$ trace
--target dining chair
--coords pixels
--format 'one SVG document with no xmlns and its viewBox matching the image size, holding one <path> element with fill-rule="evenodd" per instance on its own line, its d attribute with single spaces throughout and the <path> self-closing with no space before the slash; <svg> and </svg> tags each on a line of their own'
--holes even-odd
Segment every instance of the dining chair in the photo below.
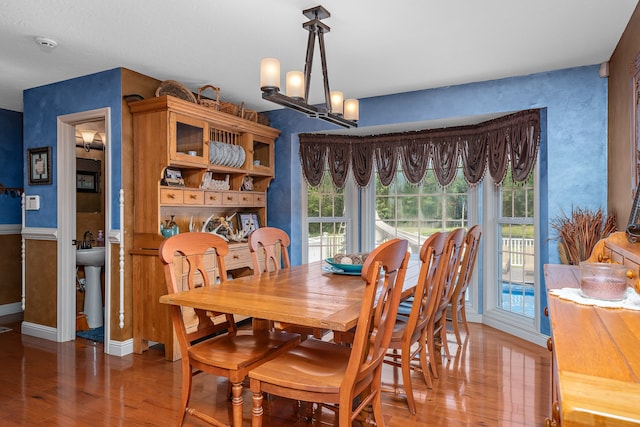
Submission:
<svg viewBox="0 0 640 427">
<path fill-rule="evenodd" d="M 452 296 L 453 288 L 459 272 L 461 250 L 464 243 L 465 232 L 465 228 L 458 228 L 448 233 L 445 243 L 445 249 L 438 268 L 442 269 L 440 274 L 442 275 L 438 281 L 440 288 L 436 290 L 435 298 L 438 300 L 434 312 L 433 323 L 428 327 L 427 338 L 430 352 L 428 353 L 433 356 L 432 361 L 432 365 L 437 365 L 436 360 L 440 353 L 440 348 L 444 348 L 445 353 L 448 359 L 451 357 L 447 341 L 446 332 L 446 311 Z"/>
<path fill-rule="evenodd" d="M 473 272 L 479 248 L 481 236 L 481 226 L 478 224 L 471 227 L 466 233 L 463 252 L 460 264 L 460 271 L 452 295 L 450 304 L 448 308 L 449 316 L 458 346 L 462 344 L 459 327 L 461 321 L 468 336 L 469 330 L 466 315 L 466 301 L 465 297 Z"/>
<path fill-rule="evenodd" d="M 312 403 L 337 405 L 339 426 L 346 427 L 371 403 L 373 410 L 373 415 L 378 426 L 384 426 L 380 393 L 382 364 L 392 333 L 409 257 L 407 240 L 393 239 L 378 246 L 367 258 L 362 269 L 361 277 L 364 282 L 362 302 L 352 347 L 347 347 L 331 342 L 310 338 L 291 350 L 254 369 L 249 373 L 250 385 L 253 394 L 252 427 L 261 427 L 263 411 L 262 402 L 264 393 Z M 359 400 L 354 404 L 356 396 Z"/>
<path fill-rule="evenodd" d="M 283 268 L 290 268 L 290 261 L 288 252 L 288 248 L 290 244 L 290 239 L 287 233 L 283 230 L 273 227 L 263 227 L 255 230 L 248 236 L 248 243 L 252 259 L 254 274 L 259 275 L 265 272 L 273 271 L 277 271 Z M 275 322 L 267 327 L 277 330 L 290 332 L 300 334 L 303 340 L 312 335 L 317 338 L 321 338 L 324 332 L 323 329 L 307 327 L 279 322 Z M 259 255 L 260 251 L 264 256 L 264 264 L 260 264 Z M 259 321 L 254 323 L 258 325 Z"/>
<path fill-rule="evenodd" d="M 192 389 L 193 376 L 204 372 L 212 375 L 227 377 L 231 385 L 233 427 L 242 426 L 242 384 L 249 371 L 299 343 L 299 335 L 289 333 L 238 331 L 232 314 L 224 314 L 209 312 L 205 310 L 170 305 L 169 307 L 174 328 L 181 352 L 182 377 L 181 410 L 178 420 L 178 425 L 182 425 L 186 414 L 192 415 L 212 425 L 221 426 L 226 424 L 195 408 L 188 406 Z M 167 289 L 170 294 L 202 286 L 212 286 L 216 273 L 221 283 L 227 280 L 224 257 L 228 252 L 228 244 L 221 238 L 210 233 L 194 232 L 175 235 L 167 239 L 159 246 L 159 256 L 164 267 Z M 215 270 L 211 271 L 211 266 L 204 263 L 210 249 L 215 249 Z M 185 271 L 177 278 L 176 262 L 181 263 Z M 176 254 L 181 255 L 185 259 L 176 261 Z"/>
<path fill-rule="evenodd" d="M 248 235 L 248 244 L 250 251 L 255 274 L 257 275 L 268 271 L 279 271 L 281 268 L 290 268 L 290 261 L 288 252 L 288 248 L 290 244 L 290 239 L 287 233 L 283 230 L 273 227 L 263 227 L 255 230 Z M 264 265 L 261 265 L 258 254 L 262 251 L 264 255 Z M 281 250 L 277 251 L 278 245 Z"/>
<path fill-rule="evenodd" d="M 432 389 L 433 385 L 429 365 L 429 358 L 427 344 L 427 329 L 428 323 L 433 321 L 433 316 L 437 300 L 434 296 L 433 288 L 437 286 L 440 259 L 444 250 L 447 234 L 443 232 L 438 232 L 431 235 L 423 244 L 419 253 L 421 264 L 418 280 L 414 292 L 409 316 L 398 314 L 396 320 L 392 336 L 384 362 L 394 367 L 394 391 L 397 391 L 397 369 L 401 367 L 403 385 L 410 414 L 416 414 L 416 409 L 411 378 L 411 371 L 416 371 L 421 373 L 428 388 Z"/>
</svg>

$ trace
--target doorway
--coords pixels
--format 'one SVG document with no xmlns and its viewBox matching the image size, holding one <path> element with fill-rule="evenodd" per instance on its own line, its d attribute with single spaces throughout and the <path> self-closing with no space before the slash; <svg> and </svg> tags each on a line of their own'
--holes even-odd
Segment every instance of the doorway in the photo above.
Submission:
<svg viewBox="0 0 640 427">
<path fill-rule="evenodd" d="M 77 208 L 76 194 L 77 184 L 76 149 L 76 138 L 77 130 L 84 125 L 94 122 L 104 122 L 104 160 L 103 164 L 104 178 L 104 227 L 105 245 L 104 280 L 104 353 L 110 353 L 110 313 L 111 301 L 110 294 L 111 284 L 110 269 L 111 261 L 109 236 L 112 222 L 111 213 L 111 146 L 110 142 L 111 125 L 109 108 L 103 108 L 58 117 L 57 154 L 57 171 L 58 175 L 57 202 L 58 210 L 57 227 L 58 235 L 57 242 L 58 256 L 57 265 L 58 269 L 57 338 L 58 342 L 74 340 L 76 335 L 76 247 L 73 243 L 77 236 L 76 218 Z"/>
</svg>

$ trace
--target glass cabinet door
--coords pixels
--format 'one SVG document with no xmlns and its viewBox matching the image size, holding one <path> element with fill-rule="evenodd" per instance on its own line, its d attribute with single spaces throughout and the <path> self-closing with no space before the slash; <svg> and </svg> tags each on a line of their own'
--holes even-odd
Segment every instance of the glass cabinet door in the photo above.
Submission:
<svg viewBox="0 0 640 427">
<path fill-rule="evenodd" d="M 180 165 L 206 166 L 209 161 L 208 129 L 207 122 L 173 113 L 170 113 L 170 162 Z"/>
</svg>

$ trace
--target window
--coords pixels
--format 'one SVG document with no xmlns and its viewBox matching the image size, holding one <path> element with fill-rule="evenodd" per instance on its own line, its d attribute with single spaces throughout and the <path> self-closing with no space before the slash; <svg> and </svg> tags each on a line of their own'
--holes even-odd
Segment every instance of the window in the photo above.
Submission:
<svg viewBox="0 0 640 427">
<path fill-rule="evenodd" d="M 351 222 L 345 210 L 345 199 L 346 189 L 336 189 L 333 185 L 329 174 L 324 174 L 321 184 L 316 188 L 307 185 L 307 262 L 317 261 L 331 257 L 337 253 L 345 253 L 347 249 L 347 231 Z"/>
<path fill-rule="evenodd" d="M 498 220 L 499 264 L 501 269 L 499 298 L 496 305 L 501 309 L 516 314 L 531 318 L 535 318 L 534 255 L 535 250 L 534 227 L 534 190 L 533 173 L 525 183 L 519 184 L 514 184 L 509 173 L 500 188 L 500 199 L 501 211 Z"/>
<path fill-rule="evenodd" d="M 541 288 L 539 274 L 539 245 L 537 189 L 538 171 L 536 166 L 526 182 L 514 184 L 510 175 L 506 176 L 501 185 L 497 186 L 488 178 L 484 186 L 483 197 L 483 213 L 484 267 L 482 292 L 483 304 L 482 323 L 532 342 L 544 342 L 539 334 L 540 312 L 539 308 Z"/>
<path fill-rule="evenodd" d="M 317 188 L 307 186 L 307 262 L 321 260 L 340 252 L 356 252 L 352 248 L 368 247 L 362 242 L 349 243 L 349 235 L 374 233 L 374 239 L 362 239 L 366 241 L 373 241 L 372 247 L 392 238 L 399 237 L 409 240 L 411 253 L 417 254 L 422 244 L 433 232 L 468 226 L 468 206 L 467 185 L 460 167 L 453 183 L 446 188 L 440 187 L 432 171 L 428 172 L 423 182 L 418 186 L 408 183 L 399 167 L 394 182 L 389 186 L 384 188 L 376 178 L 375 195 L 369 196 L 375 199 L 375 216 L 371 214 L 371 223 L 363 222 L 364 231 L 356 234 L 353 229 L 363 215 L 359 212 L 357 203 L 347 203 L 357 198 L 345 195 L 359 193 L 352 180 L 348 180 L 344 189 L 337 189 L 333 186 L 329 174 L 325 173 L 322 182 Z"/>
<path fill-rule="evenodd" d="M 420 186 L 411 185 L 406 179 L 399 165 L 395 179 L 391 185 L 387 187 L 382 186 L 376 177 L 376 184 L 375 207 L 376 211 L 375 232 L 375 244 L 377 245 L 391 238 L 398 237 L 409 240 L 411 252 L 415 254 L 419 253 L 419 249 L 426 239 L 435 232 L 443 230 L 449 230 L 459 227 L 466 227 L 468 223 L 468 208 L 467 185 L 460 167 L 454 181 L 446 188 L 442 188 L 437 182 L 432 170 L 428 171 Z"/>
</svg>

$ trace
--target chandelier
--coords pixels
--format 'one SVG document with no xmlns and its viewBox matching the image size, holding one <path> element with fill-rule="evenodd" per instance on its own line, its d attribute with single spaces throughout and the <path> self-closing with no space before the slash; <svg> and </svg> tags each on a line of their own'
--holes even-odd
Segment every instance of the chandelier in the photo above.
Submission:
<svg viewBox="0 0 640 427">
<path fill-rule="evenodd" d="M 260 83 L 262 94 L 262 98 L 303 113 L 309 117 L 321 119 L 334 124 L 349 128 L 356 127 L 359 116 L 359 104 L 357 99 L 349 99 L 343 100 L 343 93 L 338 91 L 330 91 L 325 53 L 324 33 L 331 31 L 329 27 L 320 20 L 330 17 L 330 13 L 322 6 L 317 6 L 303 11 L 303 15 L 311 20 L 302 25 L 309 33 L 304 70 L 304 74 L 299 71 L 289 71 L 286 75 L 286 94 L 280 93 L 280 62 L 274 58 L 262 58 L 260 69 Z M 316 36 L 319 44 L 323 77 L 325 101 L 324 105 L 315 106 L 307 103 L 309 92 L 311 71 L 313 60 Z"/>
</svg>

